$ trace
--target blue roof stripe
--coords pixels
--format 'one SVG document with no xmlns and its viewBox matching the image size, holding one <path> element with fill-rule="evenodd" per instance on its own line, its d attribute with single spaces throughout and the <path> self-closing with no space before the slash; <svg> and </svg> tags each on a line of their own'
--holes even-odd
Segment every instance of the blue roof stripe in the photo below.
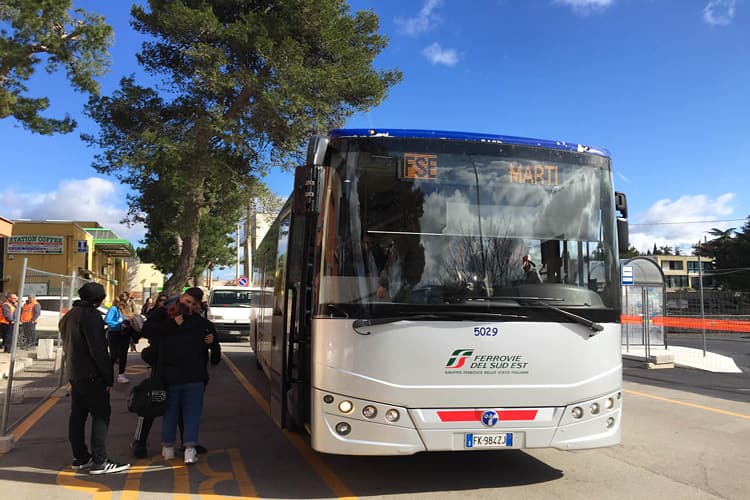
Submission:
<svg viewBox="0 0 750 500">
<path fill-rule="evenodd" d="M 353 137 L 389 137 L 458 140 L 481 142 L 489 142 L 539 147 L 592 154 L 607 157 L 611 157 L 610 153 L 607 149 L 560 141 L 556 141 L 500 135 L 465 132 L 415 129 L 333 129 L 329 133 L 330 138 Z"/>
</svg>

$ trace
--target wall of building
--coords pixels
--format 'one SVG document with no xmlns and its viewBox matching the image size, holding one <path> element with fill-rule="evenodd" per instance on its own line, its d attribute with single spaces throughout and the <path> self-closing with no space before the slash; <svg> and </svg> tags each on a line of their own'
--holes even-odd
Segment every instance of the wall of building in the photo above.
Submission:
<svg viewBox="0 0 750 500">
<path fill-rule="evenodd" d="M 2 242 L 3 248 L 3 259 L 1 291 L 7 292 L 12 291 L 19 292 L 20 281 L 24 258 L 27 258 L 27 268 L 68 277 L 73 275 L 97 281 L 105 287 L 108 303 L 120 292 L 127 290 L 127 263 L 121 258 L 111 256 L 96 250 L 93 237 L 83 227 L 101 227 L 95 222 L 57 221 L 26 221 L 16 220 L 13 226 L 13 238 L 4 238 Z M 58 247 L 54 242 L 32 241 L 27 249 L 19 240 L 22 236 L 39 237 L 62 237 L 62 248 L 58 254 Z M 49 278 L 48 293 L 60 294 L 60 285 L 55 280 Z M 34 246 L 53 253 L 34 253 L 29 249 Z M 38 278 L 34 282 L 44 282 L 44 279 Z"/>
<path fill-rule="evenodd" d="M 155 296 L 163 287 L 165 278 L 163 273 L 155 268 L 153 264 L 137 263 L 131 263 L 129 270 L 129 290 L 131 294 L 137 302 L 142 303 L 149 296 Z"/>
</svg>

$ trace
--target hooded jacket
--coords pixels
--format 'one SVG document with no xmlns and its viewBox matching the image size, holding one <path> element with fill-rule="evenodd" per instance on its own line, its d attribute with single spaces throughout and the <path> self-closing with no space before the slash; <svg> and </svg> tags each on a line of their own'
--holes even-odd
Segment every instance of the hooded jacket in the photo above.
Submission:
<svg viewBox="0 0 750 500">
<path fill-rule="evenodd" d="M 104 322 L 100 314 L 93 304 L 85 300 L 76 300 L 72 307 L 59 322 L 59 326 L 65 354 L 66 372 L 70 381 L 79 381 L 89 379 L 101 378 L 107 386 L 112 386 L 114 382 L 114 372 L 112 363 L 109 356 L 105 333 Z"/>
<path fill-rule="evenodd" d="M 174 320 L 167 315 L 167 309 L 162 307 L 152 312 L 142 328 L 142 335 L 150 340 L 151 358 L 148 362 L 157 368 L 157 374 L 161 365 L 161 376 L 165 384 L 173 385 L 208 381 L 207 361 L 208 357 L 208 347 L 204 341 L 204 337 L 209 333 L 204 318 L 194 314 L 184 315 L 182 325 L 178 325 Z"/>
</svg>

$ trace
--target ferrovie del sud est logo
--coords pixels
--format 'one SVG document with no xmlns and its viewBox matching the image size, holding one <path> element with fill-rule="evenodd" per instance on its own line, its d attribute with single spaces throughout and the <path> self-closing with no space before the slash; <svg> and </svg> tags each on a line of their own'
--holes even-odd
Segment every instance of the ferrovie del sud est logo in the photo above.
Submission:
<svg viewBox="0 0 750 500">
<path fill-rule="evenodd" d="M 456 349 L 452 354 L 446 365 L 446 368 L 455 369 L 463 368 L 467 360 L 471 357 L 473 353 L 473 349 Z"/>
<path fill-rule="evenodd" d="M 471 374 L 494 375 L 519 374 L 529 374 L 528 363 L 521 354 L 495 354 L 475 353 L 476 349 L 469 349 L 464 348 L 454 350 L 449 357 L 445 367 L 445 374 Z"/>
</svg>

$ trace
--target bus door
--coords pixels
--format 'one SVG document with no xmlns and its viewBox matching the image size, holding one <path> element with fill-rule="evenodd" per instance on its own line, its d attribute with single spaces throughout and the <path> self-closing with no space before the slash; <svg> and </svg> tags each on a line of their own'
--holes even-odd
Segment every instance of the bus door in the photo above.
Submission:
<svg viewBox="0 0 750 500">
<path fill-rule="evenodd" d="M 292 196 L 292 212 L 281 219 L 278 242 L 276 286 L 274 293 L 274 320 L 272 346 L 271 409 L 273 418 L 283 427 L 300 430 L 310 422 L 310 332 L 312 293 L 312 273 L 315 248 L 313 241 L 316 220 L 313 211 L 309 210 L 310 197 L 306 195 L 310 173 L 314 168 L 299 167 L 295 177 L 295 190 Z"/>
<path fill-rule="evenodd" d="M 272 308 L 272 320 L 270 344 L 270 368 L 269 372 L 270 384 L 270 406 L 272 418 L 281 426 L 285 427 L 286 404 L 285 389 L 287 385 L 286 372 L 285 348 L 289 323 L 287 292 L 287 268 L 289 239 L 291 220 L 291 213 L 288 212 L 279 216 L 279 229 L 275 259 L 274 288 L 274 298 Z"/>
</svg>

